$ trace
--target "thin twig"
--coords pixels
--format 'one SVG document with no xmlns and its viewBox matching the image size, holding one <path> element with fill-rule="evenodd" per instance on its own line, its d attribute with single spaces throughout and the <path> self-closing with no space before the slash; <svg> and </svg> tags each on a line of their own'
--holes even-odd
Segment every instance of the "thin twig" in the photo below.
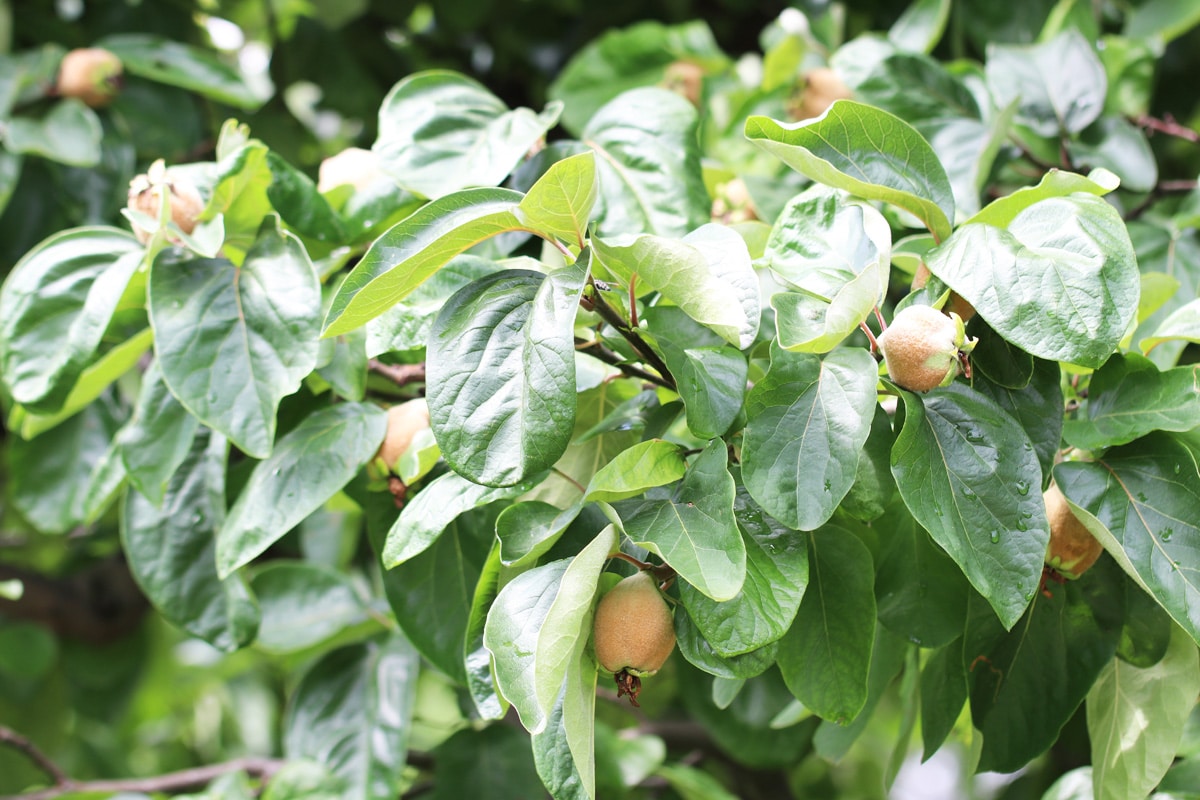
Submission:
<svg viewBox="0 0 1200 800">
<path fill-rule="evenodd" d="M 617 353 L 606 347 L 599 341 L 587 341 L 576 337 L 576 350 L 589 354 L 601 361 L 617 368 L 626 375 L 646 381 L 662 387 L 674 390 L 675 386 L 659 375 L 642 369 L 636 365 L 628 363 Z"/>
<path fill-rule="evenodd" d="M 1140 127 L 1147 130 L 1164 133 L 1194 143 L 1200 143 L 1200 133 L 1177 122 L 1172 115 L 1168 114 L 1162 119 L 1155 118 L 1148 115 L 1141 115 L 1133 119 L 1134 123 Z"/>
<path fill-rule="evenodd" d="M 367 366 L 368 370 L 387 378 L 398 386 L 405 386 L 409 384 L 424 382 L 426 378 L 426 368 L 424 363 L 415 364 L 393 365 L 384 363 L 376 359 L 369 359 Z"/>
<path fill-rule="evenodd" d="M 582 495 L 587 493 L 586 487 L 574 478 L 557 467 L 552 467 L 551 471 L 561 478 L 577 488 Z"/>
<path fill-rule="evenodd" d="M 69 783 L 69 777 L 56 763 L 47 756 L 28 738 L 7 727 L 0 726 L 0 743 L 20 752 L 51 779 L 56 787 Z"/>
<path fill-rule="evenodd" d="M 596 292 L 592 302 L 594 311 L 621 334 L 635 351 L 650 367 L 659 372 L 669 388 L 676 389 L 675 380 L 664 362 L 640 336 L 637 330 L 629 328 L 628 324 L 603 298 L 602 293 Z"/>
<path fill-rule="evenodd" d="M 174 793 L 203 788 L 217 778 L 232 772 L 244 772 L 252 777 L 266 779 L 275 774 L 286 762 L 278 759 L 247 757 L 222 763 L 178 771 L 152 777 L 86 781 L 73 780 L 64 776 L 52 787 L 0 798 L 0 800 L 51 800 L 69 793 Z"/>
</svg>

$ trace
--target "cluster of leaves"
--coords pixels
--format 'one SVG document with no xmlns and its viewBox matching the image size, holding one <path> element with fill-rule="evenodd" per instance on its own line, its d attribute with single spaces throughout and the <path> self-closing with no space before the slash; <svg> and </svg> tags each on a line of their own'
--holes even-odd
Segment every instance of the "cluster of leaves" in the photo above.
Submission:
<svg viewBox="0 0 1200 800">
<path fill-rule="evenodd" d="M 171 165 L 172 177 L 198 186 L 207 207 L 191 235 L 163 223 L 146 246 L 121 227 L 91 226 L 61 231 L 26 253 L 0 290 L 0 348 L 11 512 L 39 538 L 118 520 L 120 549 L 141 590 L 166 621 L 226 652 L 249 646 L 312 658 L 288 699 L 282 754 L 329 772 L 312 780 L 333 796 L 394 797 L 406 783 L 403 767 L 426 665 L 458 685 L 469 708 L 438 762 L 438 780 L 450 788 L 487 755 L 524 754 L 513 780 L 540 781 L 555 797 L 607 797 L 654 775 L 684 796 L 725 797 L 711 773 L 665 760 L 661 739 L 615 734 L 637 719 L 598 704 L 598 671 L 589 646 L 594 599 L 628 567 L 614 553 L 670 567 L 680 657 L 646 687 L 650 711 L 680 703 L 737 764 L 791 770 L 806 757 L 844 758 L 887 697 L 900 705 L 900 726 L 878 786 L 896 778 L 919 718 L 926 757 L 953 738 L 970 740 L 972 768 L 1012 773 L 1044 754 L 1085 706 L 1092 764 L 1049 791 L 1049 797 L 1129 797 L 1186 785 L 1198 766 L 1183 735 L 1199 689 L 1200 395 L 1188 345 L 1200 342 L 1200 263 L 1194 229 L 1200 194 L 1163 199 L 1154 154 L 1135 120 L 1148 112 L 1158 46 L 1187 28 L 1157 24 L 1149 6 L 1112 34 L 1087 4 L 1060 3 L 1027 45 L 992 45 L 981 61 L 933 59 L 951 3 L 918 0 L 889 31 L 840 42 L 836 19 L 786 13 L 764 32 L 762 58 L 735 65 L 701 23 L 616 30 L 581 51 L 558 76 L 544 109 L 510 108 L 477 81 L 452 71 L 420 71 L 397 82 L 379 109 L 376 176 L 362 187 L 318 191 L 311 178 L 236 121 L 223 125 L 212 161 Z M 871 336 L 904 303 L 943 304 L 951 292 L 972 305 L 973 377 L 919 396 L 882 379 Z M 385 377 L 422 364 L 433 432 L 400 467 L 408 494 L 401 510 L 367 470 L 386 432 L 381 404 L 413 392 Z M 1053 478 L 1109 554 L 1076 583 L 1043 585 L 1048 531 L 1041 492 Z M 831 65 L 853 94 L 813 120 L 792 120 L 806 70 Z M 57 101 L 39 120 L 81 137 L 95 126 L 71 101 Z M 16 59 L 12 86 L 31 86 L 48 66 Z M 533 743 L 496 724 L 513 707 Z M 226 72 L 204 89 L 243 98 Z M 173 61 L 163 41 L 145 64 Z M 911 277 L 923 266 L 932 277 L 910 293 Z"/>
</svg>

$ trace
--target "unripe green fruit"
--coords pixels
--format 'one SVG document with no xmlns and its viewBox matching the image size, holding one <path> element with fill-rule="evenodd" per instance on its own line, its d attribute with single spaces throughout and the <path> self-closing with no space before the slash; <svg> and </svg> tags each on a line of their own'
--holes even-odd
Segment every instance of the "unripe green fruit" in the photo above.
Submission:
<svg viewBox="0 0 1200 800">
<path fill-rule="evenodd" d="M 676 642 L 672 613 L 654 577 L 647 571 L 640 571 L 616 584 L 600 601 L 595 612 L 593 643 L 597 660 L 604 669 L 617 674 L 624 672 L 636 677 L 651 676 L 660 669 L 674 649 Z"/>
<path fill-rule="evenodd" d="M 390 407 L 387 412 L 388 416 L 387 432 L 377 454 L 377 458 L 381 459 L 387 466 L 389 470 L 394 470 L 397 463 L 410 446 L 415 435 L 420 431 L 430 427 L 430 417 L 427 401 L 423 398 L 416 398 Z"/>
<path fill-rule="evenodd" d="M 57 79 L 56 92 L 59 96 L 78 98 L 92 108 L 100 108 L 108 105 L 120 91 L 123 75 L 123 64 L 117 55 L 103 48 L 80 48 L 69 51 L 61 62 Z"/>
<path fill-rule="evenodd" d="M 1043 495 L 1050 529 L 1050 537 L 1044 563 L 1066 579 L 1075 580 L 1093 565 L 1103 551 L 1102 545 L 1073 513 L 1060 489 L 1053 482 Z"/>
<path fill-rule="evenodd" d="M 966 356 L 974 348 L 975 340 L 966 341 L 963 320 L 954 312 L 948 316 L 930 306 L 909 305 L 897 313 L 891 325 L 878 337 L 877 342 L 886 362 L 890 378 L 894 383 L 909 391 L 924 392 L 951 383 L 959 374 Z"/>
</svg>

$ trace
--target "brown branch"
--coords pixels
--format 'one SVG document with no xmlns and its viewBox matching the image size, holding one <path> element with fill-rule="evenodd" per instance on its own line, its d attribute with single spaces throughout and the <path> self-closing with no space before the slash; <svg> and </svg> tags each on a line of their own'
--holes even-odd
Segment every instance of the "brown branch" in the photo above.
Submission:
<svg viewBox="0 0 1200 800">
<path fill-rule="evenodd" d="M 409 384 L 424 382 L 426 378 L 425 363 L 415 364 L 393 365 L 384 363 L 376 359 L 370 359 L 367 366 L 369 371 L 381 375 L 399 386 L 405 386 Z"/>
<path fill-rule="evenodd" d="M 632 348 L 647 364 L 661 375 L 666 387 L 676 389 L 675 381 L 665 363 L 641 337 L 637 329 L 630 328 L 628 324 L 603 298 L 601 292 L 596 292 L 591 300 L 592 308 L 601 318 L 619 332 Z"/>
<path fill-rule="evenodd" d="M 61 577 L 51 577 L 0 563 L 0 581 L 19 580 L 23 588 L 21 596 L 15 600 L 0 597 L 0 616 L 30 621 L 43 626 L 61 636 L 95 644 L 105 644 L 121 639 L 137 627 L 148 607 L 148 603 L 133 578 L 123 558 L 118 556 L 98 562 L 79 572 Z"/>
<path fill-rule="evenodd" d="M 52 760 L 47 756 L 26 737 L 7 727 L 0 726 L 0 743 L 21 753 L 50 778 L 55 786 L 61 786 L 69 782 L 67 774 Z"/>
<path fill-rule="evenodd" d="M 79 781 L 70 779 L 65 776 L 52 787 L 0 798 L 0 800 L 51 800 L 69 793 L 116 792 L 143 793 L 176 793 L 203 788 L 217 778 L 232 772 L 244 772 L 254 778 L 267 779 L 276 773 L 286 762 L 279 759 L 248 757 L 217 764 L 183 770 L 145 778 Z"/>
<path fill-rule="evenodd" d="M 605 363 L 617 368 L 625 375 L 673 390 L 676 388 L 674 384 L 658 374 L 650 372 L 626 361 L 616 352 L 606 347 L 599 341 L 588 342 L 576 337 L 576 349 L 592 356 Z"/>
<path fill-rule="evenodd" d="M 1159 132 L 1195 143 L 1200 143 L 1200 133 L 1177 122 L 1172 114 L 1166 114 L 1162 120 L 1148 115 L 1141 115 L 1134 118 L 1134 123 L 1147 131 Z"/>
</svg>

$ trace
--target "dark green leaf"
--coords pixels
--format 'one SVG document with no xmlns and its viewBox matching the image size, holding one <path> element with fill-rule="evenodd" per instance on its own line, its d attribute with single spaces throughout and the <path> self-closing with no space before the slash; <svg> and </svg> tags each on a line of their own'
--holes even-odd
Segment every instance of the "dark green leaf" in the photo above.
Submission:
<svg viewBox="0 0 1200 800">
<path fill-rule="evenodd" d="M 870 552 L 854 535 L 831 526 L 809 534 L 809 581 L 793 627 L 781 641 L 778 656 L 780 668 L 788 687 L 801 703 L 822 718 L 844 725 L 854 719 L 865 705 L 876 624 L 876 606 L 873 591 L 874 573 Z"/>
<path fill-rule="evenodd" d="M 131 33 L 107 36 L 96 44 L 117 54 L 128 72 L 161 83 L 186 89 L 225 104 L 248 110 L 256 109 L 266 99 L 248 85 L 236 70 L 221 60 L 211 51 L 152 35 Z"/>
<path fill-rule="evenodd" d="M 220 573 L 225 576 L 248 563 L 321 506 L 334 494 L 343 488 L 377 451 L 386 431 L 388 417 L 379 407 L 365 404 L 345 403 L 320 410 L 310 415 L 280 440 L 270 456 L 256 466 L 219 532 L 217 542 L 217 564 Z"/>
<path fill-rule="evenodd" d="M 953 729 L 968 698 L 968 671 L 962 660 L 962 643 L 960 638 L 937 650 L 926 660 L 920 679 L 921 709 L 921 721 L 923 741 L 923 760 L 927 759 L 939 750 Z"/>
<path fill-rule="evenodd" d="M 347 233 L 340 219 L 323 196 L 317 190 L 315 182 L 276 153 L 269 152 L 266 161 L 273 179 L 266 192 L 273 207 L 284 221 L 301 235 L 328 244 L 341 244 L 347 237 Z"/>
<path fill-rule="evenodd" d="M 794 529 L 813 530 L 828 520 L 854 483 L 859 457 L 868 437 L 876 403 L 877 368 L 874 359 L 862 348 L 836 349 L 823 359 L 811 354 L 792 354 L 772 343 L 770 369 L 748 394 L 746 402 L 747 422 L 743 445 L 743 475 L 747 489 L 768 513 Z"/>
<path fill-rule="evenodd" d="M 471 797 L 486 797 L 490 800 L 525 800 L 543 796 L 545 791 L 535 767 L 528 737 L 509 725 L 492 725 L 477 731 L 470 729 L 461 731 L 442 744 L 435 753 L 437 771 L 440 778 L 434 783 L 433 800 L 460 800 Z"/>
<path fill-rule="evenodd" d="M 420 660 L 415 650 L 399 635 L 378 644 L 361 644 L 340 648 L 325 655 L 305 673 L 294 693 L 284 722 L 283 749 L 287 758 L 308 758 L 327 767 L 343 781 L 344 796 L 374 800 L 394 800 L 399 792 L 415 700 Z"/>
<path fill-rule="evenodd" d="M 779 643 L 774 642 L 756 650 L 738 656 L 726 657 L 719 655 L 685 611 L 676 611 L 674 616 L 678 650 L 684 659 L 699 669 L 711 675 L 728 679 L 747 679 L 761 674 L 775 664 Z"/>
<path fill-rule="evenodd" d="M 867 682 L 867 699 L 862 710 L 850 724 L 842 725 L 830 720 L 823 720 L 814 735 L 814 749 L 821 757 L 833 762 L 840 761 L 864 732 L 872 720 L 872 716 L 883 695 L 903 666 L 910 647 L 902 638 L 882 627 L 876 627 L 875 642 L 871 653 L 870 670 Z"/>
<path fill-rule="evenodd" d="M 157 360 L 143 373 L 142 383 L 133 416 L 117 435 L 122 458 L 129 477 L 135 488 L 154 505 L 161 505 L 168 481 L 186 457 L 196 433 L 199 423 L 172 395 L 163 381 Z"/>
<path fill-rule="evenodd" d="M 1135 353 L 1113 355 L 1093 376 L 1088 386 L 1086 416 L 1065 422 L 1064 436 L 1071 444 L 1082 449 L 1093 450 L 1130 442 L 1155 430 L 1186 431 L 1195 427 L 1200 417 L 1200 366 L 1190 365 L 1160 372 L 1153 362 Z"/>
<path fill-rule="evenodd" d="M 251 582 L 251 588 L 257 598 L 262 617 L 258 632 L 257 644 L 271 652 L 290 653 L 320 644 L 347 628 L 360 624 L 368 619 L 366 605 L 347 576 L 328 568 L 303 562 L 279 561 L 267 565 L 255 574 Z"/>
<path fill-rule="evenodd" d="M 222 433 L 247 454 L 264 459 L 271 451 L 275 436 L 277 407 L 282 398 L 296 391 L 316 362 L 320 293 L 315 272 L 302 245 L 290 235 L 271 228 L 269 223 L 239 268 L 226 259 L 188 259 L 179 251 L 165 251 L 154 261 L 149 282 L 149 312 L 155 335 L 155 348 L 168 388 L 194 416 Z"/>
<path fill-rule="evenodd" d="M 978 340 L 970 355 L 970 362 L 977 375 L 984 377 L 997 388 L 1020 390 L 1029 384 L 1034 372 L 1034 357 L 1000 336 L 980 318 L 976 317 L 979 322 L 971 325 L 967 335 Z"/>
<path fill-rule="evenodd" d="M 1018 390 L 1000 386 L 978 375 L 972 385 L 980 393 L 989 397 L 1019 423 L 1030 439 L 1042 469 L 1043 477 L 1048 476 L 1062 442 L 1064 397 L 1061 382 L 1062 370 L 1056 362 L 1039 359 L 1033 359 L 1033 375 L 1025 387 Z"/>
<path fill-rule="evenodd" d="M 496 537 L 499 542 L 502 563 L 506 566 L 520 566 L 533 561 L 549 550 L 579 514 L 583 506 L 581 502 L 564 509 L 539 501 L 534 500 L 514 504 L 503 511 L 496 521 Z"/>
<path fill-rule="evenodd" d="M 78 99 L 68 98 L 58 102 L 43 117 L 37 118 L 27 115 L 11 117 L 0 131 L 0 136 L 7 150 L 13 153 L 34 155 L 78 167 L 94 167 L 100 162 L 103 131 L 99 118 L 94 111 Z"/>
<path fill-rule="evenodd" d="M 954 384 L 921 397 L 904 391 L 905 421 L 892 452 L 892 469 L 902 499 L 919 522 L 955 561 L 975 588 L 990 602 L 1007 628 L 1018 620 L 1035 593 L 1040 580 L 1049 531 L 1040 492 L 1042 475 L 1035 451 L 1024 431 L 989 398 L 961 384 Z"/>
<path fill-rule="evenodd" d="M 869 434 L 859 460 L 854 482 L 839 507 L 841 511 L 862 522 L 872 522 L 884 514 L 887 506 L 896 495 L 895 480 L 890 469 L 890 455 L 894 442 L 891 416 L 880 406 L 876 406 Z"/>
<path fill-rule="evenodd" d="M 509 270 L 474 281 L 449 299 L 433 325 L 427 358 L 427 385 L 432 427 L 445 460 L 459 473 L 473 481 L 493 486 L 513 485 L 554 465 L 570 442 L 576 414 L 575 358 L 573 327 L 586 272 L 586 260 L 548 275 L 521 270 Z"/>
<path fill-rule="evenodd" d="M 166 619 L 223 650 L 233 650 L 252 641 L 259 625 L 259 610 L 240 575 L 221 580 L 215 566 L 215 534 L 225 514 L 225 475 L 227 444 L 221 436 L 203 430 L 195 438 L 181 464 L 168 481 L 161 505 L 156 506 L 135 491 L 127 491 L 122 512 L 121 541 L 131 572 L 154 606 Z"/>
<path fill-rule="evenodd" d="M 1132 578 L 1125 575 L 1125 614 L 1117 654 L 1121 659 L 1134 666 L 1143 669 L 1151 667 L 1158 663 L 1165 653 L 1171 638 L 1171 632 L 1176 627 L 1167 612 L 1148 594 L 1135 584 Z"/>
<path fill-rule="evenodd" d="M 1097 118 L 1103 109 L 1108 80 L 1103 67 L 1092 46 L 1079 31 L 1069 30 L 1044 43 L 1024 46 L 1018 45 L 994 44 L 988 47 L 986 70 L 988 85 L 998 105 L 1002 107 L 1014 100 L 1019 100 L 1017 120 L 1042 136 L 1052 137 L 1081 131 Z"/>
</svg>

